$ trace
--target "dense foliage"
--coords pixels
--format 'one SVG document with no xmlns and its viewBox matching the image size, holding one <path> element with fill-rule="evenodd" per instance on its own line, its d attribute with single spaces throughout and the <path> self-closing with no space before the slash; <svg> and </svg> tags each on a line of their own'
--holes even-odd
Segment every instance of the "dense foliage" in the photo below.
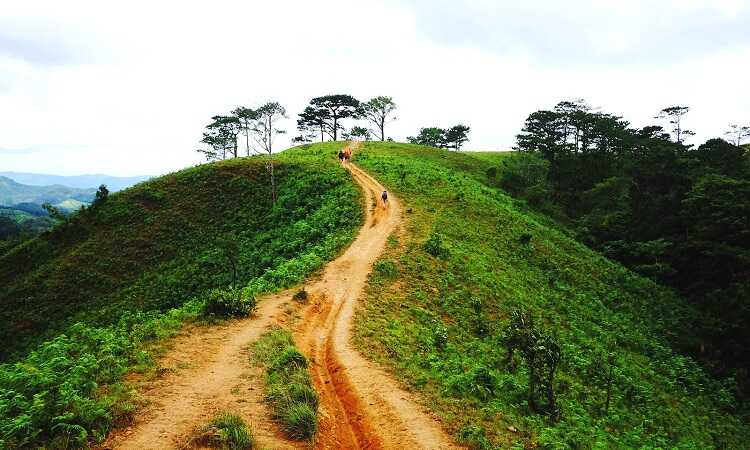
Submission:
<svg viewBox="0 0 750 450">
<path fill-rule="evenodd" d="M 332 143 L 309 149 L 291 150 L 278 156 L 278 201 L 272 206 L 263 160 L 257 158 L 239 159 L 188 169 L 110 196 L 107 200 L 76 215 L 44 235 L 27 242 L 0 257 L 0 292 L 3 356 L 8 362 L 0 366 L 0 446 L 21 447 L 52 441 L 60 448 L 77 446 L 98 439 L 133 410 L 130 390 L 121 383 L 125 372 L 152 367 L 150 343 L 175 332 L 186 321 L 208 315 L 246 315 L 258 295 L 296 284 L 337 254 L 352 238 L 361 221 L 360 194 L 346 172 L 334 161 L 341 144 Z"/>
<path fill-rule="evenodd" d="M 736 405 L 727 387 L 707 376 L 694 360 L 675 351 L 675 344 L 688 339 L 695 312 L 672 292 L 577 243 L 551 221 L 495 188 L 501 175 L 497 169 L 510 156 L 451 152 L 402 144 L 367 143 L 354 159 L 400 198 L 406 222 L 406 233 L 390 238 L 387 250 L 371 275 L 369 287 L 355 323 L 355 342 L 362 352 L 391 368 L 395 376 L 406 382 L 463 442 L 479 448 L 742 448 L 750 435 L 747 425 L 733 415 Z M 525 328 L 518 325 L 520 311 L 535 324 Z M 515 348 L 518 356 L 509 359 L 509 347 Z"/>
<path fill-rule="evenodd" d="M 547 209 L 557 208 L 564 220 L 572 224 L 583 242 L 641 273 L 678 289 L 703 313 L 695 324 L 699 338 L 689 350 L 704 361 L 715 374 L 736 379 L 743 396 L 750 395 L 750 328 L 746 326 L 750 318 L 750 156 L 746 149 L 720 139 L 712 139 L 694 149 L 682 142 L 690 132 L 681 128 L 680 119 L 688 110 L 683 107 L 669 108 L 675 141 L 658 126 L 633 129 L 620 117 L 592 111 L 582 102 L 561 102 L 553 110 L 531 113 L 518 140 L 518 149 L 530 153 L 502 171 L 501 186 L 543 207 L 545 197 L 552 200 Z M 544 165 L 534 162 L 538 170 L 529 172 L 535 154 L 541 156 Z M 529 191 L 513 190 L 509 185 L 535 187 Z"/>
</svg>

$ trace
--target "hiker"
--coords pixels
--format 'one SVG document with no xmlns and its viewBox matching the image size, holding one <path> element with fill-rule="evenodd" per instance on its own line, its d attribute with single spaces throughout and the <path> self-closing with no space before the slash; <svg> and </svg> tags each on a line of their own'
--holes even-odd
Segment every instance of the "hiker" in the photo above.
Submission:
<svg viewBox="0 0 750 450">
<path fill-rule="evenodd" d="M 387 206 L 388 198 L 388 196 L 387 191 L 383 191 L 381 195 L 382 201 L 383 201 L 383 205 L 384 207 Z"/>
</svg>

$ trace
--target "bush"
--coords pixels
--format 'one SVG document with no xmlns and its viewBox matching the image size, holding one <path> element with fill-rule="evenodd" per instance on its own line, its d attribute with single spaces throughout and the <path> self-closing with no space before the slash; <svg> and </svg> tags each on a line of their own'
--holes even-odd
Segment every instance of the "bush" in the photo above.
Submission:
<svg viewBox="0 0 750 450">
<path fill-rule="evenodd" d="M 388 279 L 394 279 L 398 276 L 399 272 L 397 267 L 393 261 L 387 260 L 377 261 L 374 267 L 375 272 L 382 277 Z"/>
<path fill-rule="evenodd" d="M 114 424 L 125 421 L 134 409 L 132 394 L 121 382 L 126 373 L 136 368 L 150 368 L 153 364 L 151 357 L 144 349 L 144 343 L 172 335 L 183 323 L 197 316 L 195 302 L 190 302 L 181 308 L 162 313 L 140 313 L 123 315 L 116 325 L 100 328 L 78 323 L 68 328 L 65 333 L 40 345 L 24 359 L 16 363 L 0 365 L 0 448 L 35 447 L 46 441 L 54 448 L 74 448 L 87 446 L 88 441 L 101 441 Z"/>
<path fill-rule="evenodd" d="M 239 289 L 230 288 L 228 289 L 213 289 L 206 294 L 203 313 L 208 316 L 231 317 L 248 317 L 254 310 L 256 305 L 256 301 L 254 297 L 245 293 Z"/>
<path fill-rule="evenodd" d="M 440 321 L 436 321 L 435 327 L 433 331 L 433 336 L 432 340 L 435 347 L 440 350 L 444 350 L 447 344 L 448 338 L 448 330 L 446 326 Z"/>
<path fill-rule="evenodd" d="M 479 367 L 473 372 L 472 383 L 472 391 L 477 397 L 483 401 L 487 401 L 494 393 L 496 381 L 492 373 L 485 367 Z"/>
<path fill-rule="evenodd" d="M 446 247 L 444 247 L 442 237 L 440 234 L 433 232 L 432 233 L 424 244 L 424 250 L 431 255 L 435 257 L 446 257 L 449 253 Z"/>
</svg>

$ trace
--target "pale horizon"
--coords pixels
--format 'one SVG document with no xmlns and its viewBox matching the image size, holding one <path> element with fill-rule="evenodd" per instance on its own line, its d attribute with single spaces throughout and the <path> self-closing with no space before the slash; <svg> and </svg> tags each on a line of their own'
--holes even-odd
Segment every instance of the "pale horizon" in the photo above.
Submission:
<svg viewBox="0 0 750 450">
<path fill-rule="evenodd" d="M 457 6 L 447 1 L 411 0 L 378 4 L 359 2 L 215 2 L 198 5 L 181 2 L 110 4 L 80 1 L 65 2 L 37 1 L 4 5 L 0 33 L 0 170 L 64 175 L 103 174 L 118 176 L 158 175 L 202 162 L 198 141 L 211 116 L 226 113 L 238 106 L 254 106 L 266 101 L 279 101 L 291 117 L 281 125 L 289 132 L 275 147 L 285 149 L 296 132 L 296 116 L 313 97 L 338 93 L 350 94 L 363 101 L 377 95 L 391 95 L 398 105 L 397 120 L 386 129 L 387 134 L 400 142 L 423 127 L 467 124 L 472 128 L 465 150 L 509 150 L 529 113 L 569 99 L 582 98 L 604 111 L 622 116 L 636 127 L 661 123 L 653 118 L 663 107 L 680 105 L 692 107 L 684 123 L 697 134 L 687 142 L 697 145 L 712 137 L 722 137 L 730 123 L 749 124 L 750 95 L 747 91 L 750 4 L 740 1 L 599 2 L 573 1 L 563 6 L 554 1 L 510 2 L 476 1 Z"/>
</svg>

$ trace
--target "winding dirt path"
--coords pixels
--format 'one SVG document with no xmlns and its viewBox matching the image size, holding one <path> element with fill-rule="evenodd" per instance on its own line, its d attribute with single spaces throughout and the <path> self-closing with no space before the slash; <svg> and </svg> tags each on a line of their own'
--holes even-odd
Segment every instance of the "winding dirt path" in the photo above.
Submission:
<svg viewBox="0 0 750 450">
<path fill-rule="evenodd" d="M 443 430 L 436 418 L 418 404 L 384 371 L 362 357 L 350 344 L 352 322 L 357 300 L 363 291 L 373 264 L 384 249 L 387 239 L 401 222 L 399 203 L 391 194 L 387 208 L 380 203 L 381 184 L 351 163 L 347 167 L 364 192 L 366 216 L 365 222 L 356 239 L 344 253 L 326 266 L 321 278 L 306 286 L 312 300 L 304 308 L 292 301 L 290 291 L 262 299 L 254 318 L 235 321 L 220 327 L 196 327 L 183 334 L 160 362 L 160 366 L 170 368 L 142 394 L 148 405 L 138 416 L 133 426 L 114 432 L 100 448 L 133 449 L 184 448 L 187 439 L 195 428 L 206 423 L 217 411 L 226 410 L 240 414 L 250 423 L 258 445 L 270 449 L 309 448 L 311 444 L 287 441 L 272 421 L 262 398 L 263 383 L 261 369 L 251 366 L 247 347 L 272 325 L 283 325 L 293 329 L 298 346 L 311 360 L 311 370 L 316 389 L 321 396 L 320 425 L 314 447 L 320 449 L 443 449 L 458 448 Z"/>
<path fill-rule="evenodd" d="M 446 449 L 457 448 L 436 419 L 421 407 L 393 380 L 384 371 L 362 357 L 353 347 L 350 341 L 352 323 L 357 301 L 364 289 L 373 264 L 385 248 L 387 238 L 401 222 L 400 210 L 398 200 L 389 194 L 389 205 L 383 207 L 379 194 L 385 189 L 378 182 L 356 166 L 350 165 L 349 169 L 365 194 L 366 221 L 358 236 L 345 253 L 328 265 L 321 280 L 311 289 L 315 302 L 303 312 L 303 320 L 296 333 L 297 344 L 312 359 L 311 367 L 316 387 L 321 396 L 321 429 L 315 446 L 320 449 Z"/>
</svg>

